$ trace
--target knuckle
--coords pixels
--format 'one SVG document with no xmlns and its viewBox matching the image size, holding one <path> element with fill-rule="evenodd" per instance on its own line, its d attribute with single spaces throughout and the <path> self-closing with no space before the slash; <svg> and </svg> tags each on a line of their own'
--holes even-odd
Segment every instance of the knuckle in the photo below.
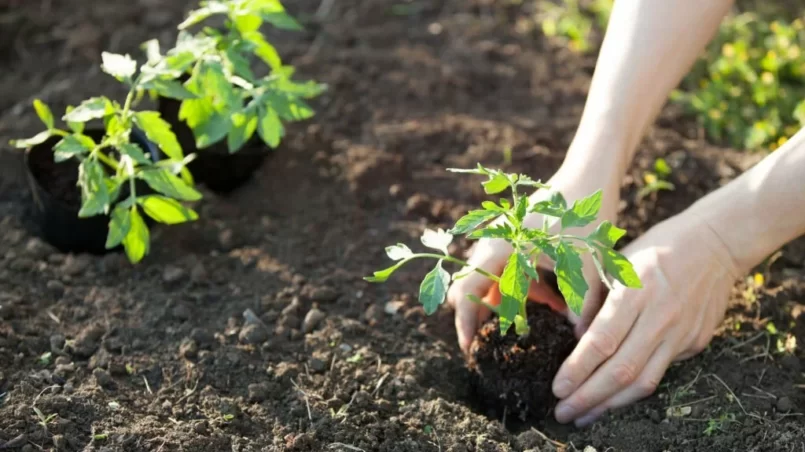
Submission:
<svg viewBox="0 0 805 452">
<path fill-rule="evenodd" d="M 661 378 L 652 376 L 648 376 L 640 379 L 636 383 L 637 387 L 636 387 L 638 394 L 641 398 L 650 396 L 656 391 L 659 386 Z"/>
<path fill-rule="evenodd" d="M 618 343 L 611 333 L 604 331 L 590 331 L 589 347 L 603 359 L 611 357 L 616 351 L 618 347 Z"/>
<path fill-rule="evenodd" d="M 615 383 L 622 387 L 630 385 L 637 379 L 637 366 L 632 362 L 621 362 L 616 365 L 613 370 L 611 376 Z"/>
</svg>

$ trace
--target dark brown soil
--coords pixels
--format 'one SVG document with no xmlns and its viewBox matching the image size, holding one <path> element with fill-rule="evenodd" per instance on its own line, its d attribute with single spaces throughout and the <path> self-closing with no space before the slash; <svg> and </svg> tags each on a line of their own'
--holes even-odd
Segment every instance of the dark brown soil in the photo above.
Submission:
<svg viewBox="0 0 805 452">
<path fill-rule="evenodd" d="M 414 298 L 426 266 L 417 264 L 380 286 L 361 279 L 387 262 L 382 247 L 399 241 L 414 245 L 425 227 L 447 227 L 485 197 L 477 179 L 450 175 L 443 168 L 483 164 L 546 179 L 558 168 L 578 123 L 594 61 L 555 46 L 533 29 L 533 2 L 367 0 L 359 2 L 301 0 L 285 3 L 307 24 L 305 33 L 281 33 L 272 41 L 300 76 L 328 83 L 330 90 L 314 102 L 316 119 L 289 127 L 284 149 L 265 161 L 248 184 L 224 199 L 209 192 L 198 206 L 201 220 L 184 226 L 153 228 L 151 256 L 134 268 L 119 253 L 100 257 L 61 254 L 39 241 L 31 229 L 31 204 L 16 154 L 0 153 L 0 446 L 9 450 L 126 451 L 436 451 L 615 450 L 802 451 L 805 436 L 803 360 L 805 356 L 805 244 L 801 239 L 784 248 L 764 271 L 766 284 L 749 292 L 744 281 L 736 284 L 727 318 L 709 348 L 699 356 L 672 366 L 656 394 L 581 431 L 546 419 L 513 429 L 513 417 L 488 417 L 474 406 L 469 374 L 456 343 L 452 314 L 447 308 L 428 318 Z M 124 89 L 97 69 L 101 50 L 139 54 L 139 43 L 156 36 L 167 44 L 190 1 L 120 0 L 65 2 L 30 0 L 0 10 L 0 112 L 0 141 L 34 135 L 41 127 L 29 104 L 38 96 L 57 110 L 100 92 L 119 99 Z M 668 107 L 645 139 L 623 185 L 619 222 L 632 238 L 740 174 L 761 157 L 702 142 L 695 125 Z M 664 156 L 673 168 L 675 190 L 637 201 L 643 172 Z M 665 415 L 674 405 L 692 408 L 687 416 Z M 52 419 L 44 429 L 33 409 Z M 513 150 L 511 162 L 504 161 L 505 148 Z"/>
<path fill-rule="evenodd" d="M 74 159 L 56 163 L 52 149 L 62 138 L 55 137 L 48 140 L 31 151 L 28 158 L 30 170 L 36 181 L 52 196 L 66 206 L 77 211 L 81 205 L 81 193 L 78 187 L 78 172 L 79 162 Z"/>
<path fill-rule="evenodd" d="M 512 326 L 505 336 L 501 334 L 500 325 L 496 316 L 490 319 L 481 327 L 470 348 L 467 364 L 472 380 L 474 395 L 479 405 L 485 408 L 491 418 L 511 416 L 522 421 L 543 419 L 550 416 L 556 401 L 551 389 L 553 378 L 564 360 L 572 351 L 576 343 L 572 328 L 565 316 L 542 304 L 530 303 L 527 309 L 530 333 L 523 337 L 519 337 Z"/>
</svg>

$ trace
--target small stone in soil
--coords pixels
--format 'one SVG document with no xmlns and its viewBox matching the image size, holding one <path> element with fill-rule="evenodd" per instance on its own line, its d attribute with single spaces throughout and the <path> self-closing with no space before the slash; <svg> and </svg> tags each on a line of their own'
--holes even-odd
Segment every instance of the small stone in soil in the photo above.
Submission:
<svg viewBox="0 0 805 452">
<path fill-rule="evenodd" d="M 202 328 L 194 328 L 191 332 L 189 337 L 197 343 L 200 348 L 208 348 L 212 346 L 215 339 L 213 334 L 207 330 Z"/>
<path fill-rule="evenodd" d="M 364 319 L 370 326 L 374 326 L 383 320 L 383 314 L 379 306 L 375 303 L 371 303 L 364 313 Z"/>
<path fill-rule="evenodd" d="M 202 420 L 195 423 L 194 422 L 193 428 L 194 432 L 198 434 L 206 434 L 208 430 L 208 423 L 206 420 Z"/>
<path fill-rule="evenodd" d="M 222 251 L 231 251 L 234 247 L 234 241 L 233 239 L 234 235 L 232 229 L 223 229 L 218 235 L 218 242 L 220 247 Z"/>
<path fill-rule="evenodd" d="M 298 297 L 294 297 L 289 305 L 282 309 L 281 313 L 282 315 L 286 315 L 295 314 L 301 307 L 301 303 Z"/>
<path fill-rule="evenodd" d="M 59 353 L 63 350 L 66 340 L 64 335 L 58 333 L 50 336 L 49 342 L 50 344 L 50 350 L 55 353 Z"/>
<path fill-rule="evenodd" d="M 314 307 L 307 313 L 302 323 L 302 331 L 307 334 L 313 331 L 326 316 L 324 312 Z"/>
<path fill-rule="evenodd" d="M 69 276 L 76 276 L 86 271 L 91 263 L 90 257 L 85 255 L 77 255 L 70 254 L 66 258 L 61 268 L 62 274 Z"/>
<path fill-rule="evenodd" d="M 253 324 L 249 324 L 242 327 L 239 334 L 239 339 L 241 343 L 248 344 L 260 344 L 268 339 L 268 334 L 265 327 L 261 325 Z"/>
<path fill-rule="evenodd" d="M 315 373 L 319 373 L 323 372 L 327 369 L 327 365 L 323 360 L 316 358 L 312 358 L 309 363 L 310 369 Z"/>
<path fill-rule="evenodd" d="M 63 296 L 65 290 L 65 286 L 61 281 L 55 280 L 49 280 L 46 284 L 47 290 L 57 297 Z"/>
<path fill-rule="evenodd" d="M 790 411 L 794 408 L 791 399 L 785 396 L 778 399 L 776 404 L 776 408 L 778 412 L 782 413 L 786 413 Z"/>
<path fill-rule="evenodd" d="M 191 275 L 190 276 L 192 281 L 197 284 L 201 283 L 206 282 L 208 278 L 208 274 L 204 266 L 201 262 L 197 262 L 193 267 L 191 271 Z"/>
<path fill-rule="evenodd" d="M 104 328 L 99 325 L 91 325 L 80 332 L 75 341 L 73 348 L 73 354 L 81 358 L 89 358 L 96 352 L 100 344 L 100 340 L 105 331 Z"/>
<path fill-rule="evenodd" d="M 54 250 L 51 247 L 40 239 L 36 237 L 33 237 L 26 243 L 25 250 L 28 255 L 32 258 L 38 260 L 43 259 Z"/>
<path fill-rule="evenodd" d="M 93 369 L 93 375 L 97 384 L 105 389 L 110 389 L 114 387 L 114 381 L 110 375 L 106 370 L 99 368 Z"/>
<path fill-rule="evenodd" d="M 310 299 L 313 301 L 325 303 L 333 302 L 338 298 L 339 294 L 335 289 L 329 286 L 322 286 L 312 289 L 310 295 Z"/>
<path fill-rule="evenodd" d="M 164 268 L 163 273 L 163 281 L 169 284 L 175 283 L 181 280 L 185 275 L 185 270 L 181 268 L 176 266 L 169 265 Z"/>
<path fill-rule="evenodd" d="M 264 383 L 253 383 L 248 386 L 248 398 L 249 402 L 258 403 L 263 402 L 267 398 L 269 394 L 269 390 L 268 386 Z"/>
<path fill-rule="evenodd" d="M 182 342 L 179 348 L 179 353 L 183 358 L 190 359 L 197 357 L 198 353 L 198 345 L 195 340 L 189 338 L 185 338 Z"/>
<path fill-rule="evenodd" d="M 543 445 L 544 441 L 535 430 L 526 430 L 518 435 L 515 441 L 515 445 L 518 450 L 535 449 Z"/>
</svg>

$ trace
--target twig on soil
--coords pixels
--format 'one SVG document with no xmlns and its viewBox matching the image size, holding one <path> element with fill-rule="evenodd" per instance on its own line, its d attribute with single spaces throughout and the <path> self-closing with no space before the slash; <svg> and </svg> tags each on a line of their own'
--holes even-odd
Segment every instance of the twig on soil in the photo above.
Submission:
<svg viewBox="0 0 805 452">
<path fill-rule="evenodd" d="M 558 441 L 552 439 L 539 430 L 533 427 L 530 429 L 537 434 L 544 440 L 548 442 L 556 447 L 561 448 L 566 448 L 569 447 L 565 444 Z"/>
<path fill-rule="evenodd" d="M 379 391 L 381 387 L 381 386 L 385 380 L 385 379 L 391 374 L 387 373 L 380 378 L 376 386 L 376 387 L 372 393 L 372 397 L 376 397 L 376 396 Z"/>
<path fill-rule="evenodd" d="M 61 324 L 61 321 L 52 311 L 48 310 L 46 312 L 51 319 L 57 324 Z"/>
<path fill-rule="evenodd" d="M 773 399 L 777 399 L 777 396 L 769 392 L 763 390 L 755 386 L 749 386 L 756 391 L 766 395 Z"/>
<path fill-rule="evenodd" d="M 306 405 L 309 421 L 312 422 L 312 415 L 310 407 L 309 400 L 307 393 L 301 389 L 293 379 L 291 379 L 291 382 L 296 389 L 304 396 L 304 398 Z"/>
<path fill-rule="evenodd" d="M 763 368 L 763 369 L 756 385 L 759 387 L 763 379 L 768 368 L 766 367 Z"/>
<path fill-rule="evenodd" d="M 175 402 L 178 404 L 185 399 L 191 395 L 194 394 L 197 388 L 199 382 L 201 378 L 201 376 L 199 376 L 196 380 L 196 381 L 192 389 L 188 392 L 187 392 Z"/>
<path fill-rule="evenodd" d="M 689 402 L 679 403 L 672 405 L 669 406 L 668 409 L 678 408 L 679 407 L 686 406 L 690 406 L 707 401 L 708 401 L 717 397 L 717 395 L 713 395 L 711 396 L 699 399 Z"/>
<path fill-rule="evenodd" d="M 328 445 L 328 449 L 331 449 L 335 447 L 341 447 L 349 450 L 361 452 L 365 452 L 364 450 L 355 446 L 345 444 L 336 442 L 337 443 L 332 443 Z"/>
<path fill-rule="evenodd" d="M 765 331 L 761 331 L 747 340 L 743 341 L 724 349 L 716 356 L 716 360 L 725 353 L 749 344 L 764 336 L 766 333 Z"/>
<path fill-rule="evenodd" d="M 150 395 L 153 395 L 153 391 L 152 391 L 148 382 L 148 381 L 144 374 L 143 376 L 142 376 L 147 390 Z"/>
<path fill-rule="evenodd" d="M 707 375 L 716 379 L 732 396 L 735 400 L 739 406 L 744 415 L 756 418 L 762 421 L 765 419 L 756 414 L 747 412 L 743 405 L 741 401 L 729 387 L 718 375 L 714 374 Z"/>
</svg>

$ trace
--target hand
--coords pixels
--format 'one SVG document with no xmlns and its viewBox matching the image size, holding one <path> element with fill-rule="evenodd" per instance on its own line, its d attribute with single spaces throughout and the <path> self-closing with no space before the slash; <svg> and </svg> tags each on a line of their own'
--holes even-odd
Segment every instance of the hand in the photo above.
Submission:
<svg viewBox="0 0 805 452">
<path fill-rule="evenodd" d="M 490 313 L 488 309 L 470 300 L 467 295 L 473 295 L 482 299 L 491 305 L 499 304 L 500 295 L 492 281 L 473 271 L 467 276 L 453 283 L 447 294 L 447 302 L 456 310 L 455 323 L 460 347 L 466 352 L 479 325 L 489 317 Z M 604 190 L 602 204 L 597 222 L 572 231 L 581 235 L 585 235 L 593 231 L 601 221 L 608 220 L 614 222 L 619 201 L 619 186 L 586 172 L 565 170 L 560 169 L 547 184 L 554 190 L 561 192 L 570 204 L 577 199 L 585 197 L 600 189 Z M 597 272 L 589 256 L 584 256 L 584 274 L 589 286 L 581 318 L 577 318 L 571 311 L 567 310 L 562 298 L 544 283 L 532 284 L 529 293 L 529 299 L 548 304 L 560 311 L 565 310 L 577 328 L 577 334 L 580 334 L 598 309 L 595 303 L 601 300 L 600 293 L 602 285 Z M 469 264 L 495 274 L 501 274 L 513 249 L 508 243 L 500 239 L 481 239 L 473 247 L 470 252 Z M 524 220 L 527 226 L 536 228 L 541 227 L 543 219 L 540 214 L 531 214 Z M 551 194 L 548 190 L 539 190 L 530 199 L 532 204 L 549 198 Z M 542 268 L 552 270 L 553 264 L 544 256 L 537 265 Z"/>
<path fill-rule="evenodd" d="M 633 264 L 643 284 L 643 289 L 627 289 L 616 284 L 573 352 L 562 365 L 553 382 L 553 392 L 561 400 L 555 411 L 555 418 L 562 423 L 574 420 L 578 427 L 589 425 L 607 410 L 628 405 L 653 393 L 671 362 L 694 356 L 706 347 L 723 318 L 732 286 L 740 274 L 731 254 L 714 230 L 703 220 L 688 211 L 657 225 L 624 249 L 623 253 Z"/>
</svg>

